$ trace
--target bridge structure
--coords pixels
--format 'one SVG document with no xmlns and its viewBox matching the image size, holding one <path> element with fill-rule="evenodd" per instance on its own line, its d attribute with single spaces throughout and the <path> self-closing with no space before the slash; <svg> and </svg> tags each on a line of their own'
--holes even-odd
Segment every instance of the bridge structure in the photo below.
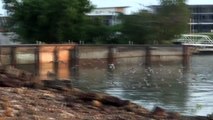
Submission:
<svg viewBox="0 0 213 120">
<path fill-rule="evenodd" d="M 187 45 L 194 46 L 211 46 L 213 45 L 213 41 L 208 35 L 204 35 L 190 34 L 182 34 L 180 37 L 180 38 L 174 40 L 173 42 L 177 44 Z"/>
<path fill-rule="evenodd" d="M 196 48 L 196 50 L 193 50 L 197 53 L 210 53 L 212 52 L 213 54 L 213 39 L 211 39 L 208 35 L 204 35 L 190 34 L 183 34 L 180 36 L 181 37 L 173 41 L 173 43 L 178 44 L 182 44 L 184 46 L 188 46 Z"/>
</svg>

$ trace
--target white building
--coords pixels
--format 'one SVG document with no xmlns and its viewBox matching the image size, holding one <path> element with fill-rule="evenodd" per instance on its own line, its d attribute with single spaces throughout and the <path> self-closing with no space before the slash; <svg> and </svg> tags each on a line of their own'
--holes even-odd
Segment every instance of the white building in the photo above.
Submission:
<svg viewBox="0 0 213 120">
<path fill-rule="evenodd" d="M 103 19 L 103 23 L 110 26 L 113 25 L 115 25 L 121 23 L 121 21 L 117 18 L 119 14 L 126 14 L 126 13 L 125 9 L 129 7 L 127 6 L 124 6 L 120 7 L 107 7 L 97 8 L 93 9 L 90 13 L 86 14 L 91 17 L 102 17 Z"/>
</svg>

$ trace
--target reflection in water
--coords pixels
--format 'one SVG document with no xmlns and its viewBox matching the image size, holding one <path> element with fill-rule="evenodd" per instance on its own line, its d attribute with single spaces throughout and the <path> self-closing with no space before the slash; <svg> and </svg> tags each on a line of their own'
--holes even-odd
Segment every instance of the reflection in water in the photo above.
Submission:
<svg viewBox="0 0 213 120">
<path fill-rule="evenodd" d="M 184 67 L 180 64 L 161 65 L 146 66 L 140 63 L 134 63 L 126 65 L 119 63 L 115 64 L 117 68 L 113 69 L 107 69 L 107 66 L 103 67 L 97 67 L 97 64 L 94 64 L 93 67 L 81 67 L 77 70 L 78 67 L 74 68 L 69 68 L 65 65 L 61 65 L 59 69 L 64 70 L 60 72 L 59 77 L 67 77 L 73 81 L 73 85 L 87 91 L 94 91 L 105 92 L 112 95 L 117 96 L 124 99 L 128 99 L 145 107 L 151 109 L 155 106 L 160 106 L 169 110 L 173 111 L 177 111 L 184 114 L 197 115 L 205 115 L 209 114 L 213 112 L 213 92 L 212 88 L 213 84 L 213 65 L 211 61 L 212 56 L 193 56 L 191 63 L 188 67 Z M 45 71 L 45 66 L 41 69 L 41 70 Z M 48 68 L 52 66 L 50 64 Z"/>
</svg>

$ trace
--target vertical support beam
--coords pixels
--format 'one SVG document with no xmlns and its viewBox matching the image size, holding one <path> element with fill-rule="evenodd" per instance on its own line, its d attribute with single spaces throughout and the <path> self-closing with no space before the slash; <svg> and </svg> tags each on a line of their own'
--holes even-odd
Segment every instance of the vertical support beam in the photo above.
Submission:
<svg viewBox="0 0 213 120">
<path fill-rule="evenodd" d="M 53 59 L 54 68 L 54 72 L 56 75 L 56 79 L 58 76 L 58 70 L 59 66 L 58 63 L 59 65 L 58 52 L 58 48 L 56 45 L 53 52 L 54 61 Z"/>
<path fill-rule="evenodd" d="M 78 56 L 79 54 L 78 47 L 76 44 L 73 49 L 70 50 L 70 58 L 71 56 L 70 60 L 71 58 L 70 62 L 71 61 L 70 65 L 72 66 L 70 67 L 78 67 L 79 63 L 79 59 Z"/>
<path fill-rule="evenodd" d="M 34 63 L 35 62 L 34 66 L 35 64 L 35 75 L 39 75 L 40 67 L 40 47 L 38 46 L 36 47 L 35 48 L 34 53 L 35 59 Z"/>
<path fill-rule="evenodd" d="M 151 47 L 150 46 L 146 46 L 145 49 L 146 53 L 145 60 L 145 64 L 146 66 L 150 66 L 151 64 Z"/>
<path fill-rule="evenodd" d="M 10 62 L 10 63 L 12 66 L 16 66 L 16 47 L 12 46 L 11 48 L 10 55 L 10 59 L 11 57 Z"/>
<path fill-rule="evenodd" d="M 0 66 L 3 65 L 2 60 L 2 47 L 0 47 Z"/>
<path fill-rule="evenodd" d="M 114 64 L 115 63 L 114 52 L 114 46 L 110 45 L 108 48 L 108 66 L 110 64 Z"/>
<path fill-rule="evenodd" d="M 80 78 L 79 77 L 79 47 L 76 45 L 75 44 L 73 49 L 70 49 L 69 53 L 70 55 L 68 56 L 70 56 L 69 58 L 70 60 L 69 59 L 70 73 L 71 71 L 70 75 L 74 77 L 76 79 Z"/>
<path fill-rule="evenodd" d="M 182 46 L 183 51 L 182 49 L 183 54 L 182 52 L 183 56 L 182 56 L 183 58 L 182 61 L 183 59 L 182 63 L 184 67 L 188 67 L 191 53 L 190 52 L 190 47 L 185 45 Z"/>
</svg>

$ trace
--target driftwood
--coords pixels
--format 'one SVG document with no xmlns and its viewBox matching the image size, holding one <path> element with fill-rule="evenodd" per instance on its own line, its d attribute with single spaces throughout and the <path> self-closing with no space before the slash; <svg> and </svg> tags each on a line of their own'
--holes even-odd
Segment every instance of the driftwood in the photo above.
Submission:
<svg viewBox="0 0 213 120">
<path fill-rule="evenodd" d="M 71 89 L 72 87 L 71 81 L 69 80 L 42 80 L 43 86 L 45 88 L 49 88 L 59 90 L 66 91 Z"/>
<path fill-rule="evenodd" d="M 17 78 L 24 81 L 29 81 L 33 79 L 34 75 L 32 73 L 22 70 L 16 68 L 11 66 L 9 66 L 5 67 L 5 71 L 4 69 L 5 74 L 6 74 L 11 77 Z"/>
<path fill-rule="evenodd" d="M 22 70 L 15 68 L 11 66 L 0 66 L 0 86 L 3 87 L 23 87 L 29 84 L 32 84 L 32 80 L 34 80 L 34 75 L 32 73 Z"/>
</svg>

